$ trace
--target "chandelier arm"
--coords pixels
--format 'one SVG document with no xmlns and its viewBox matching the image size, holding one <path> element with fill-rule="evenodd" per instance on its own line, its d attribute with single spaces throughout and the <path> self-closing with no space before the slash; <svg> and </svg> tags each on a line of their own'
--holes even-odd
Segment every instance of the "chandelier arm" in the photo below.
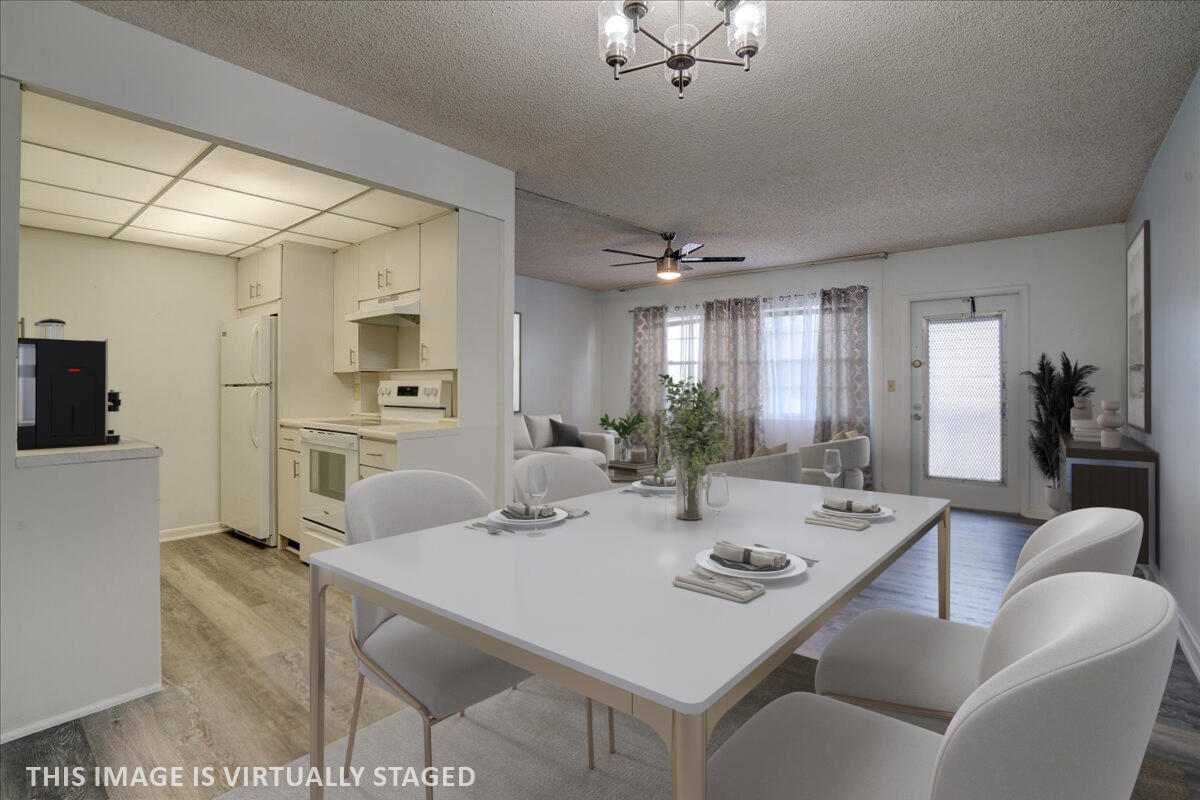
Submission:
<svg viewBox="0 0 1200 800">
<path fill-rule="evenodd" d="M 665 64 L 667 59 L 662 59 L 660 60 L 654 61 L 625 68 L 620 70 L 619 74 L 623 75 L 631 72 L 640 70 Z"/>
<path fill-rule="evenodd" d="M 643 27 L 639 28 L 639 32 L 645 35 L 669 53 L 672 52 L 672 48 L 648 30 Z"/>
<path fill-rule="evenodd" d="M 739 61 L 724 59 L 715 59 L 696 56 L 695 61 L 702 62 L 727 65 L 740 67 L 744 67 L 743 61 Z"/>
<path fill-rule="evenodd" d="M 703 42 L 719 29 L 725 25 L 724 21 L 719 21 L 715 24 L 694 43 L 688 47 L 687 52 L 690 54 L 694 52 Z"/>
</svg>

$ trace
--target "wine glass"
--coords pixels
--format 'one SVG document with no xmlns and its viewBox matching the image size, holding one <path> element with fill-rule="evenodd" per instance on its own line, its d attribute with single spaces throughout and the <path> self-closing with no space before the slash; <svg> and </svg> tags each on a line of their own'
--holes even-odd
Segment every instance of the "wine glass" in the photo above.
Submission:
<svg viewBox="0 0 1200 800">
<path fill-rule="evenodd" d="M 706 501 L 718 516 L 723 509 L 729 502 L 730 498 L 727 474 L 720 472 L 708 473 L 706 480 Z"/>
<path fill-rule="evenodd" d="M 827 449 L 824 451 L 823 472 L 830 481 L 831 488 L 834 487 L 834 482 L 842 473 L 842 464 L 839 450 L 835 449 Z"/>
<path fill-rule="evenodd" d="M 540 517 L 540 510 L 541 502 L 548 492 L 548 483 L 547 474 L 543 464 L 534 464 L 529 469 L 527 476 L 526 496 L 534 502 L 533 508 L 536 529 L 536 522 Z"/>
</svg>

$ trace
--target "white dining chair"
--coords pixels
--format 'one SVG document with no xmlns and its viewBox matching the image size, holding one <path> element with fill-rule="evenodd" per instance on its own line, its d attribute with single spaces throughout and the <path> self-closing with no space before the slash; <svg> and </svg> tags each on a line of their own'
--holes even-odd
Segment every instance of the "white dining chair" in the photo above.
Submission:
<svg viewBox="0 0 1200 800">
<path fill-rule="evenodd" d="M 944 731 L 952 716 L 974 688 L 988 629 L 892 609 L 871 609 L 855 618 L 827 644 L 817 664 L 816 693 L 860 705 L 939 732 Z M 1111 508 L 1087 508 L 1066 513 L 1043 524 L 1030 536 L 1019 555 L 1016 571 L 1003 596 L 1001 607 L 1024 588 L 1052 575 L 1074 572 L 1098 572 L 1131 575 L 1142 539 L 1142 518 L 1134 511 Z"/>
<path fill-rule="evenodd" d="M 1002 607 L 987 635 L 975 687 L 954 715 L 943 735 L 853 705 L 806 693 L 789 694 L 765 706 L 723 744 L 708 762 L 709 800 L 843 800 L 1010 800 L 1017 798 L 1068 800 L 1129 800 L 1160 705 L 1175 648 L 1178 615 L 1175 600 L 1163 587 L 1138 578 L 1098 573 L 1074 573 L 1050 577 L 1020 591 Z"/>
<path fill-rule="evenodd" d="M 525 492 L 530 468 L 536 465 L 544 466 L 547 477 L 548 491 L 543 501 L 548 503 L 570 498 L 610 490 L 613 486 L 605 471 L 591 462 L 568 455 L 544 453 L 539 453 L 524 457 L 516 461 L 513 466 L 514 488 L 514 497 L 518 502 L 527 503 L 531 502 Z"/>
<path fill-rule="evenodd" d="M 585 460 L 562 454 L 538 453 L 521 458 L 514 463 L 514 499 L 523 503 L 531 502 L 523 489 L 528 485 L 529 469 L 535 465 L 543 465 L 547 476 L 547 493 L 542 501 L 547 503 L 610 490 L 614 487 L 604 470 Z M 588 763 L 589 769 L 595 769 L 592 698 L 585 698 Z M 609 752 L 615 754 L 615 725 L 613 708 L 609 707 L 607 713 Z"/>
<path fill-rule="evenodd" d="M 347 771 L 350 767 L 365 676 L 415 708 L 422 715 L 425 768 L 432 767 L 431 726 L 530 677 L 528 672 L 399 615 L 352 596 L 352 624 L 350 639 L 359 670 L 345 760 Z M 347 545 L 352 545 L 486 515 L 492 506 L 479 489 L 462 477 L 433 471 L 412 470 L 389 472 L 361 480 L 350 487 L 345 499 Z M 426 799 L 432 798 L 432 787 L 426 787 Z"/>
</svg>

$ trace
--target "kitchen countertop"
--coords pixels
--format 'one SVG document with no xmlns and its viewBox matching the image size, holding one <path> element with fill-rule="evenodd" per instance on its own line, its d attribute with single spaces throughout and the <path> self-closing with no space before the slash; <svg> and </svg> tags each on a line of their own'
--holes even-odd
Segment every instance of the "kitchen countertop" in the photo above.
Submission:
<svg viewBox="0 0 1200 800">
<path fill-rule="evenodd" d="M 378 441 L 393 442 L 404 439 L 454 435 L 458 434 L 458 419 L 450 418 L 440 422 L 401 423 L 377 424 L 379 419 L 378 415 L 359 414 L 367 425 L 357 426 L 347 422 L 348 417 L 290 418 L 283 418 L 278 421 L 279 426 L 299 428 L 336 420 L 336 426 L 330 426 L 333 429 L 356 433 L 364 438 Z"/>
<path fill-rule="evenodd" d="M 49 448 L 16 451 L 16 468 L 23 468 L 147 458 L 159 458 L 163 450 L 154 444 L 131 438 L 123 438 L 118 444 L 75 447 Z"/>
</svg>

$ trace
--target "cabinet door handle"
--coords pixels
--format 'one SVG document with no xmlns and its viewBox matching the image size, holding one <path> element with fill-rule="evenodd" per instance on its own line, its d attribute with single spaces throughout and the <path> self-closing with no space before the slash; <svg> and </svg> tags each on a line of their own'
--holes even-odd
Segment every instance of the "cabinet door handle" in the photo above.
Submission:
<svg viewBox="0 0 1200 800">
<path fill-rule="evenodd" d="M 256 282 L 256 296 L 261 297 L 261 284 L 260 282 Z"/>
<path fill-rule="evenodd" d="M 293 459 L 293 478 L 299 478 L 298 465 L 298 460 Z"/>
<path fill-rule="evenodd" d="M 350 360 L 350 364 L 353 365 L 355 364 L 355 352 L 354 348 L 350 348 L 349 352 Z"/>
<path fill-rule="evenodd" d="M 383 276 L 383 272 L 377 270 L 377 288 L 382 290 L 383 286 L 383 282 L 384 278 Z"/>
<path fill-rule="evenodd" d="M 385 272 L 385 285 L 389 288 L 392 284 L 391 275 L 392 271 L 388 268 Z"/>
<path fill-rule="evenodd" d="M 250 282 L 249 287 L 249 298 L 252 299 L 255 297 L 254 286 L 254 282 Z"/>
<path fill-rule="evenodd" d="M 372 457 L 382 458 L 383 454 L 380 452 L 371 452 L 369 451 L 365 453 L 367 456 Z"/>
<path fill-rule="evenodd" d="M 420 347 L 421 351 L 421 361 L 428 361 L 428 345 L 425 343 L 421 343 Z"/>
</svg>

